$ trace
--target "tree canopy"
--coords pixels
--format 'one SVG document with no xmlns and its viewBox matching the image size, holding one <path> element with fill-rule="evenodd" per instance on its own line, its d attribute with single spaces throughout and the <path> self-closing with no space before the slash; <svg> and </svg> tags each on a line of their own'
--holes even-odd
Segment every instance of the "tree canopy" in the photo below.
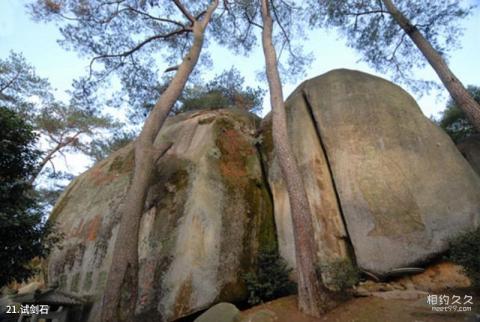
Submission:
<svg viewBox="0 0 480 322">
<path fill-rule="evenodd" d="M 24 281 L 36 273 L 29 264 L 34 257 L 44 257 L 48 254 L 49 248 L 48 237 L 51 231 L 49 226 L 42 219 L 42 212 L 39 205 L 39 201 L 36 196 L 29 181 L 32 174 L 36 169 L 40 151 L 36 149 L 36 143 L 37 137 L 30 125 L 22 119 L 20 115 L 5 107 L 0 107 L 0 161 L 0 259 L 2 266 L 0 273 L 0 287 L 15 280 Z"/>
<path fill-rule="evenodd" d="M 457 105 L 451 98 L 447 104 L 447 105 L 440 118 L 437 122 L 440 127 L 451 137 L 454 142 L 458 142 L 471 136 L 478 133 L 468 119 L 465 114 Z M 467 89 L 471 96 L 480 104 L 480 87 L 471 85 L 467 87 Z"/>
<path fill-rule="evenodd" d="M 36 103 L 40 101 L 48 101 L 53 98 L 50 92 L 50 85 L 47 79 L 39 77 L 36 73 L 34 67 L 27 63 L 23 55 L 11 51 L 9 55 L 6 59 L 0 59 L 0 103 L 2 106 L 12 108 L 24 114 L 33 109 Z"/>
<path fill-rule="evenodd" d="M 134 111 L 150 110 L 158 100 L 165 87 L 164 77 L 176 70 L 178 64 L 187 53 L 193 42 L 193 20 L 202 18 L 210 1 L 162 1 L 158 0 L 140 1 L 132 1 L 116 0 L 112 1 L 98 0 L 81 1 L 73 0 L 35 0 L 29 6 L 33 18 L 39 21 L 53 21 L 58 24 L 63 38 L 60 43 L 64 48 L 76 50 L 80 55 L 90 58 L 89 74 L 79 81 L 79 87 L 88 92 L 94 91 L 97 87 L 107 84 L 114 77 L 120 84 L 121 89 L 112 102 L 118 105 L 124 103 Z M 203 54 L 200 59 L 199 67 L 204 66 L 208 67 L 210 63 L 208 55 Z M 170 67 L 169 72 L 160 71 L 159 59 Z M 182 12 L 188 12 L 187 16 Z"/>
<path fill-rule="evenodd" d="M 7 59 L 0 59 L 0 103 L 19 114 L 39 137 L 39 146 L 42 153 L 35 170 L 30 172 L 32 184 L 44 169 L 51 176 L 55 176 L 57 172 L 51 161 L 58 154 L 63 154 L 69 152 L 81 152 L 89 154 L 89 142 L 104 131 L 120 127 L 111 118 L 104 116 L 92 109 L 84 108 L 81 104 L 82 95 L 74 96 L 78 88 L 72 88 L 70 102 L 66 103 L 54 99 L 53 91 L 48 80 L 37 75 L 33 66 L 29 65 L 21 54 L 11 52 Z M 49 163 L 51 167 L 46 167 Z"/>
<path fill-rule="evenodd" d="M 436 86 L 435 83 L 417 79 L 413 75 L 414 69 L 426 66 L 427 62 L 415 45 L 385 7 L 384 1 L 370 0 L 349 0 L 345 1 L 327 0 L 309 0 L 310 5 L 316 10 L 311 10 L 310 21 L 312 25 L 336 27 L 342 32 L 348 45 L 356 50 L 362 55 L 362 59 L 378 71 L 391 74 L 395 81 L 405 84 L 415 91 L 422 92 Z M 403 0 L 405 1 L 395 1 L 399 11 L 410 20 L 411 24 L 421 32 L 429 43 L 444 57 L 452 50 L 459 46 L 459 37 L 462 32 L 459 21 L 467 16 L 472 10 L 467 1 Z"/>
<path fill-rule="evenodd" d="M 259 114 L 262 110 L 262 104 L 265 91 L 259 87 L 254 88 L 244 85 L 244 78 L 237 69 L 233 68 L 223 72 L 215 77 L 205 85 L 194 85 L 186 88 L 183 94 L 179 99 L 179 105 L 175 112 L 176 113 L 201 109 L 208 109 L 229 108 L 233 107 L 253 112 Z"/>
<path fill-rule="evenodd" d="M 307 17 L 308 8 L 297 1 L 271 1 L 272 16 L 277 27 L 272 30 L 272 41 L 275 47 L 278 48 L 277 63 L 280 74 L 285 82 L 294 82 L 304 75 L 307 68 L 313 60 L 312 53 L 304 51 L 302 43 L 307 37 L 304 21 Z M 212 38 L 216 40 L 218 44 L 231 50 L 236 54 L 249 54 L 254 47 L 261 45 L 261 33 L 263 25 L 259 1 L 253 0 L 245 1 L 225 1 L 219 19 L 214 20 L 212 26 Z M 264 69 L 261 73 L 262 79 L 266 79 L 266 73 Z"/>
</svg>

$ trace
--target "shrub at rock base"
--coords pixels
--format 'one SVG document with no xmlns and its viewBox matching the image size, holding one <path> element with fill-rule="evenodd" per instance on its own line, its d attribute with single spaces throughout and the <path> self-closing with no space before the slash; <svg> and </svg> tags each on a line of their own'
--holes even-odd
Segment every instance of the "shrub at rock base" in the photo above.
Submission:
<svg viewBox="0 0 480 322">
<path fill-rule="evenodd" d="M 257 267 L 255 272 L 249 272 L 244 275 L 244 279 L 249 293 L 248 303 L 252 305 L 271 300 L 294 293 L 296 290 L 296 284 L 289 279 L 289 274 L 291 270 L 283 259 L 279 257 L 278 253 L 275 251 L 265 251 L 260 253 L 257 260 Z"/>
<path fill-rule="evenodd" d="M 358 283 L 360 278 L 360 272 L 358 268 L 348 260 L 340 260 L 325 264 L 318 266 L 318 274 L 326 275 L 327 285 L 335 291 L 345 292 L 344 291 L 352 287 Z"/>
<path fill-rule="evenodd" d="M 475 287 L 480 287 L 480 228 L 477 228 L 476 230 L 459 236 L 449 241 L 449 250 L 447 256 L 448 259 L 457 264 L 461 265 Z"/>
</svg>

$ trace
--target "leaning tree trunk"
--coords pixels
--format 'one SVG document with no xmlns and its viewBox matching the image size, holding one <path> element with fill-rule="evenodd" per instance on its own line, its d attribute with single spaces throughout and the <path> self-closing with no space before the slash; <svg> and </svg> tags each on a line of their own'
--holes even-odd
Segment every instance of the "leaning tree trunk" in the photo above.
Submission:
<svg viewBox="0 0 480 322">
<path fill-rule="evenodd" d="M 316 250 L 312 222 L 309 205 L 300 171 L 293 155 L 287 131 L 287 122 L 281 82 L 278 70 L 276 52 L 272 40 L 273 23 L 269 7 L 268 0 L 261 0 L 261 8 L 263 24 L 262 41 L 266 65 L 266 71 L 270 93 L 270 97 L 273 116 L 272 121 L 272 133 L 274 146 L 279 162 L 283 177 L 286 183 L 290 203 L 293 226 L 298 280 L 298 304 L 301 311 L 307 314 L 318 317 L 325 312 L 328 301 L 328 293 L 316 273 L 315 266 Z"/>
<path fill-rule="evenodd" d="M 435 71 L 457 105 L 466 115 L 469 120 L 476 130 L 480 132 L 480 105 L 475 101 L 462 84 L 449 68 L 442 56 L 435 50 L 427 39 L 421 33 L 416 26 L 412 25 L 408 18 L 404 16 L 402 12 L 400 12 L 391 0 L 382 0 L 387 9 L 394 19 L 419 49 Z"/>
<path fill-rule="evenodd" d="M 184 58 L 173 79 L 154 107 L 146 120 L 141 132 L 135 143 L 135 162 L 133 178 L 121 209 L 121 219 L 118 230 L 112 257 L 113 261 L 110 268 L 103 298 L 102 321 L 106 322 L 129 321 L 134 321 L 135 307 L 137 296 L 138 274 L 138 231 L 146 197 L 155 163 L 158 158 L 167 150 L 168 145 L 156 150 L 153 143 L 171 109 L 183 90 L 186 83 L 198 60 L 203 44 L 204 32 L 211 18 L 213 12 L 218 5 L 218 0 L 214 0 L 201 21 L 194 21 L 193 26 L 194 41 L 188 53 Z"/>
</svg>

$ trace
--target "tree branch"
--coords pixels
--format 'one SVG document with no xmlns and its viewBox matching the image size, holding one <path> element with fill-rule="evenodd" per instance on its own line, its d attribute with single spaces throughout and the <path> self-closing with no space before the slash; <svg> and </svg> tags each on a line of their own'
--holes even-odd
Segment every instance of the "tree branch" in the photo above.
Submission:
<svg viewBox="0 0 480 322">
<path fill-rule="evenodd" d="M 164 73 L 166 73 L 178 70 L 179 66 L 180 65 L 176 65 L 176 66 L 169 67 L 166 69 L 165 69 Z"/>
<path fill-rule="evenodd" d="M 202 19 L 202 28 L 205 29 L 211 19 L 212 16 L 219 3 L 219 0 L 213 0 L 209 7 L 207 9 L 204 15 L 206 16 Z M 203 15 L 202 13 L 198 16 L 202 16 Z"/>
<path fill-rule="evenodd" d="M 195 15 L 195 20 L 199 20 L 202 16 L 206 14 L 208 12 L 205 10 L 201 12 L 196 16 Z"/>
<path fill-rule="evenodd" d="M 54 141 L 58 143 L 57 144 L 53 149 L 48 152 L 46 156 L 42 159 L 40 163 L 36 168 L 32 174 L 29 180 L 29 184 L 33 184 L 34 182 L 45 166 L 53 157 L 55 153 L 60 152 L 60 153 L 63 151 L 60 151 L 62 148 L 75 142 L 77 138 L 82 132 L 83 131 L 79 131 L 73 136 L 65 139 L 65 140 L 61 139 L 60 142 Z"/>
<path fill-rule="evenodd" d="M 174 2 L 177 7 L 182 13 L 192 24 L 195 22 L 195 18 L 184 6 L 179 0 L 174 0 Z"/>
<path fill-rule="evenodd" d="M 146 12 L 139 10 L 128 5 L 127 4 L 126 8 L 131 11 L 144 16 L 153 20 L 174 24 L 182 28 L 187 28 L 185 25 L 177 21 L 170 19 L 162 18 L 153 16 Z"/>
<path fill-rule="evenodd" d="M 348 15 L 353 15 L 358 16 L 372 14 L 380 13 L 385 14 L 389 14 L 391 13 L 382 9 L 377 9 L 379 10 L 371 10 L 359 12 L 349 12 L 345 13 Z"/>
<path fill-rule="evenodd" d="M 406 35 L 408 34 L 404 32 L 402 35 L 400 40 L 394 49 L 392 53 L 390 58 L 387 60 L 390 62 L 392 62 L 395 57 L 397 51 L 402 44 L 404 40 Z"/>
<path fill-rule="evenodd" d="M 17 71 L 16 75 L 9 81 L 3 86 L 0 89 L 0 94 L 4 95 L 3 92 L 5 90 L 9 87 L 18 79 L 20 75 L 20 71 Z"/>
<path fill-rule="evenodd" d="M 89 69 L 90 67 L 90 74 L 91 76 L 93 63 L 97 60 L 101 59 L 119 57 L 126 57 L 141 49 L 142 47 L 155 40 L 160 39 L 166 39 L 172 36 L 184 33 L 187 33 L 192 31 L 190 28 L 182 26 L 182 28 L 178 29 L 166 34 L 161 34 L 152 36 L 146 39 L 130 49 L 121 53 L 115 54 L 105 54 L 94 57 L 90 62 Z"/>
<path fill-rule="evenodd" d="M 246 18 L 248 23 L 251 25 L 255 26 L 261 29 L 263 29 L 263 26 L 255 22 L 254 21 L 250 16 L 249 16 L 247 11 L 245 11 L 244 14 L 245 18 Z"/>
<path fill-rule="evenodd" d="M 292 48 L 291 47 L 291 42 L 289 37 L 287 33 L 278 16 L 277 10 L 273 2 L 273 0 L 271 0 L 272 9 L 274 13 L 275 18 L 286 40 L 290 54 L 294 57 L 296 57 L 296 56 L 293 52 Z M 283 48 L 282 49 L 283 51 Z"/>
<path fill-rule="evenodd" d="M 391 13 L 383 9 L 382 5 L 380 3 L 380 9 L 369 10 L 358 12 L 347 12 L 346 15 L 353 16 L 355 16 L 354 29 L 355 30 L 357 30 L 357 21 L 359 17 L 365 15 L 376 14 L 380 13 L 382 16 L 383 19 L 385 13 L 387 14 L 391 14 Z"/>
</svg>

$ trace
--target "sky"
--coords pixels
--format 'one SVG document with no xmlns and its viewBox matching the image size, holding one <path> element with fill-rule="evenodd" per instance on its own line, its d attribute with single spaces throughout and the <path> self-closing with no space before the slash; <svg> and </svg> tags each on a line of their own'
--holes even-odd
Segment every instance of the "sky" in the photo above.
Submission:
<svg viewBox="0 0 480 322">
<path fill-rule="evenodd" d="M 39 76 L 48 78 L 56 92 L 57 98 L 66 99 L 65 91 L 69 89 L 74 78 L 85 74 L 86 69 L 89 62 L 88 58 L 80 58 L 76 52 L 68 51 L 61 47 L 56 41 L 62 38 L 55 24 L 34 23 L 24 9 L 25 0 L 0 0 L 0 59 L 6 58 L 11 50 L 23 53 L 29 63 L 34 66 Z M 342 68 L 354 69 L 370 73 L 388 79 L 388 75 L 383 75 L 375 72 L 364 63 L 359 62 L 361 56 L 352 49 L 345 46 L 345 41 L 333 30 L 322 31 L 318 30 L 308 32 L 310 40 L 304 43 L 306 50 L 314 52 L 315 60 L 308 69 L 305 79 L 314 77 L 333 69 Z M 450 53 L 449 65 L 452 70 L 465 85 L 480 85 L 480 55 L 480 9 L 476 9 L 473 14 L 463 21 L 464 33 L 460 41 L 462 48 Z M 212 77 L 233 65 L 243 73 L 247 85 L 254 87 L 259 85 L 266 88 L 266 83 L 259 83 L 256 77 L 258 71 L 262 69 L 264 61 L 261 48 L 255 49 L 249 57 L 235 57 L 225 49 L 212 46 L 209 51 L 215 63 L 213 69 L 206 73 L 206 78 Z M 438 116 L 445 106 L 448 95 L 442 86 L 441 92 L 433 92 L 420 98 L 415 96 L 422 110 L 426 116 L 434 115 Z M 439 81 L 437 76 L 429 66 L 423 70 L 416 71 L 415 75 L 423 79 Z M 284 84 L 284 94 L 286 98 L 301 81 L 295 84 Z M 264 114 L 270 110 L 267 94 L 264 104 Z"/>
</svg>

